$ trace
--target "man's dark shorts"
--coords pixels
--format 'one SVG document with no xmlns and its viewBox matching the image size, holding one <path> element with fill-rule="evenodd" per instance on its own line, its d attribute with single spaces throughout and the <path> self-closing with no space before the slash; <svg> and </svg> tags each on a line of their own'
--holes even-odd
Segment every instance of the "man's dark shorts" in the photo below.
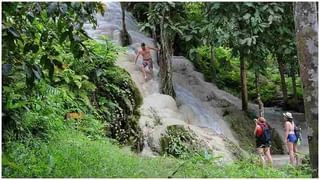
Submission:
<svg viewBox="0 0 320 180">
<path fill-rule="evenodd" d="M 261 141 L 261 139 L 260 138 L 256 138 L 256 148 L 264 148 L 271 147 L 271 142 L 265 142 Z"/>
<path fill-rule="evenodd" d="M 149 69 L 153 69 L 153 63 L 151 58 L 149 59 L 144 59 L 142 64 L 144 68 L 145 68 L 147 65 Z"/>
</svg>

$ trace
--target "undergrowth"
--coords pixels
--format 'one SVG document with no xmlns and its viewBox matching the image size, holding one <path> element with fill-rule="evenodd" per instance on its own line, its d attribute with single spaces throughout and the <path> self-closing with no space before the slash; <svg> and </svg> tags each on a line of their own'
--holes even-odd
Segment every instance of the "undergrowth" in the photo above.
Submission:
<svg viewBox="0 0 320 180">
<path fill-rule="evenodd" d="M 102 138 L 91 140 L 82 133 L 78 131 L 67 128 L 66 129 L 54 132 L 48 140 L 36 139 L 31 139 L 25 142 L 10 142 L 9 148 L 2 157 L 3 166 L 2 171 L 4 177 L 83 177 L 144 177 L 153 178 L 160 177 L 164 178 L 171 177 L 219 177 L 230 178 L 235 177 L 239 178 L 246 177 L 253 177 L 284 178 L 295 177 L 306 178 L 310 177 L 309 168 L 293 168 L 289 166 L 281 169 L 263 168 L 257 164 L 258 160 L 254 158 L 236 162 L 228 165 L 218 165 L 215 158 L 200 153 L 195 154 L 184 160 L 165 156 L 152 158 L 141 157 L 126 148 L 120 148 L 109 140 Z"/>
</svg>

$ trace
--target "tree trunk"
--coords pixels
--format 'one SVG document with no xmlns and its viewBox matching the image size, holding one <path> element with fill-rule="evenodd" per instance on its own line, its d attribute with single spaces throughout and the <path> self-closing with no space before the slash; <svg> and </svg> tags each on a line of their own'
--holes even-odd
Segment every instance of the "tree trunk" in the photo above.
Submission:
<svg viewBox="0 0 320 180">
<path fill-rule="evenodd" d="M 293 98 L 294 104 L 297 104 L 297 86 L 296 79 L 297 69 L 298 63 L 298 59 L 292 59 L 291 63 L 290 64 L 290 75 L 292 83 L 292 88 Z"/>
<path fill-rule="evenodd" d="M 295 104 L 297 101 L 297 95 L 296 80 L 296 75 L 294 69 L 293 69 L 291 73 L 292 85 L 293 97 Z"/>
<path fill-rule="evenodd" d="M 262 117 L 264 116 L 264 106 L 260 96 L 260 91 L 259 82 L 260 76 L 258 71 L 256 69 L 255 74 L 255 83 L 256 89 L 257 99 L 259 110 L 259 116 Z"/>
<path fill-rule="evenodd" d="M 157 40 L 156 29 L 156 24 L 154 24 L 154 28 L 151 29 L 151 36 L 154 41 L 155 45 L 157 44 Z M 151 13 L 152 9 L 152 2 L 149 2 L 149 13 Z"/>
<path fill-rule="evenodd" d="M 284 72 L 285 68 L 285 65 L 281 57 L 277 57 L 278 66 L 281 80 L 281 86 L 283 97 L 284 104 L 287 105 L 288 96 L 287 93 L 287 88 L 285 80 L 285 76 Z"/>
<path fill-rule="evenodd" d="M 248 103 L 247 86 L 246 71 L 245 60 L 244 58 L 241 54 L 240 57 L 240 69 L 241 85 L 241 91 L 242 105 L 242 109 L 243 111 L 247 111 L 248 109 Z"/>
<path fill-rule="evenodd" d="M 120 2 L 122 13 L 122 24 L 121 39 L 122 46 L 126 46 L 130 45 L 131 41 L 129 33 L 127 31 L 126 27 L 125 14 L 126 6 L 125 2 Z"/>
<path fill-rule="evenodd" d="M 259 115 L 260 117 L 264 117 L 264 105 L 261 99 L 260 95 L 259 93 L 257 98 L 259 110 Z"/>
<path fill-rule="evenodd" d="M 210 45 L 210 49 L 211 59 L 212 73 L 212 82 L 215 83 L 216 79 L 216 75 L 215 62 L 214 47 L 213 45 Z"/>
<path fill-rule="evenodd" d="M 257 97 L 258 97 L 259 93 L 260 95 L 259 83 L 260 75 L 259 77 L 259 73 L 256 69 L 255 74 L 255 85 Z"/>
<path fill-rule="evenodd" d="M 164 18 L 163 18 L 165 14 L 163 9 L 162 16 L 160 22 L 160 33 L 161 49 L 159 67 L 160 65 L 160 80 L 161 78 L 160 87 L 160 91 L 161 93 L 169 95 L 175 98 L 175 92 L 173 87 L 172 76 L 172 61 L 171 63 L 172 57 L 172 44 L 169 39 L 168 36 L 167 32 L 164 25 Z"/>
<path fill-rule="evenodd" d="M 318 175 L 318 35 L 317 2 L 300 2 L 295 4 L 295 9 L 294 13 L 296 34 L 298 55 L 299 62 L 300 66 L 300 70 L 301 78 L 303 86 L 303 93 L 305 113 L 305 118 L 307 122 L 308 128 L 308 136 L 310 159 L 311 165 L 313 170 L 312 177 L 317 179 Z"/>
<path fill-rule="evenodd" d="M 153 40 L 154 44 L 154 46 L 158 48 L 158 42 L 157 38 L 158 40 L 157 30 L 158 24 L 155 23 L 154 26 L 155 27 L 151 29 L 151 36 Z M 149 12 L 151 12 L 153 7 L 152 4 L 152 2 L 149 2 Z M 160 56 L 159 58 L 159 53 L 157 53 L 156 62 L 157 60 L 157 64 L 159 67 L 159 62 Z"/>
</svg>

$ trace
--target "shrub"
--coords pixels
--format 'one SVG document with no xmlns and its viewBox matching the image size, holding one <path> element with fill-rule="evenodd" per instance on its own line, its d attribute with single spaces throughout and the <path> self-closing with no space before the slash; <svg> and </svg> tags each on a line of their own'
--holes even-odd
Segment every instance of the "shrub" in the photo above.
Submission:
<svg viewBox="0 0 320 180">
<path fill-rule="evenodd" d="M 160 138 L 161 153 L 165 153 L 171 155 L 175 157 L 186 158 L 189 154 L 194 153 L 198 151 L 200 151 L 199 147 L 196 142 L 195 135 L 193 134 L 182 126 L 178 125 L 171 125 L 173 126 L 168 126 L 166 131 L 166 135 Z"/>
</svg>

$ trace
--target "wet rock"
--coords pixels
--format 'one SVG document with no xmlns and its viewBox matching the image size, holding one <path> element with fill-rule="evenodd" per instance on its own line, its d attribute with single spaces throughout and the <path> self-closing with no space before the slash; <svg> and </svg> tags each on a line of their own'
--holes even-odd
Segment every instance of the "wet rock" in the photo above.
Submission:
<svg viewBox="0 0 320 180">
<path fill-rule="evenodd" d="M 214 123 L 220 124 L 224 130 L 228 131 L 228 127 L 224 125 L 215 109 L 209 111 L 212 115 L 207 115 L 208 112 L 205 108 L 207 104 L 200 108 L 196 109 L 197 113 L 186 106 L 180 106 L 181 110 L 177 106 L 177 104 L 173 98 L 159 93 L 159 80 L 157 76 L 159 68 L 154 62 L 154 78 L 150 80 L 145 81 L 139 69 L 142 60 L 140 57 L 136 65 L 133 62 L 136 53 L 140 47 L 140 43 L 144 42 L 149 46 L 154 46 L 152 39 L 146 37 L 143 33 L 139 32 L 137 24 L 131 15 L 126 16 L 127 24 L 127 28 L 129 33 L 132 38 L 132 45 L 130 45 L 129 57 L 126 53 L 120 55 L 116 64 L 128 71 L 139 90 L 143 98 L 142 106 L 140 108 L 140 112 L 139 127 L 143 130 L 144 146 L 143 155 L 152 156 L 156 152 L 161 153 L 160 138 L 166 135 L 167 126 L 178 125 L 182 126 L 189 131 L 194 133 L 194 137 L 201 146 L 206 148 L 215 155 L 223 155 L 223 162 L 230 162 L 235 158 L 229 150 L 225 141 L 213 129 L 197 127 L 200 124 L 188 124 L 188 122 L 197 123 L 199 116 L 205 114 L 212 119 L 211 124 L 204 124 L 204 126 L 214 126 Z M 173 69 L 182 75 L 179 79 L 174 81 L 194 89 L 187 89 L 187 91 L 201 93 L 200 100 L 207 101 L 207 93 L 217 89 L 212 89 L 208 91 L 211 87 L 204 83 L 202 74 L 194 71 L 192 64 L 183 57 L 174 57 L 173 62 Z M 111 39 L 120 45 L 121 14 L 119 3 L 112 2 L 107 4 L 111 11 L 106 11 L 105 17 L 98 16 L 98 24 L 109 22 L 111 24 L 116 26 L 111 28 L 112 34 Z M 95 38 L 99 39 L 98 35 L 102 32 L 98 27 L 96 31 L 92 31 L 88 34 L 92 35 L 95 34 Z M 154 122 L 157 118 L 161 119 L 161 124 L 156 125 Z M 152 51 L 152 58 L 156 61 L 157 53 Z M 232 137 L 231 133 L 226 132 L 228 138 Z M 221 93 L 215 96 L 221 97 Z M 154 111 L 149 111 L 151 107 Z M 200 92 L 199 87 L 203 88 Z M 196 98 L 199 98 L 198 93 Z"/>
</svg>

